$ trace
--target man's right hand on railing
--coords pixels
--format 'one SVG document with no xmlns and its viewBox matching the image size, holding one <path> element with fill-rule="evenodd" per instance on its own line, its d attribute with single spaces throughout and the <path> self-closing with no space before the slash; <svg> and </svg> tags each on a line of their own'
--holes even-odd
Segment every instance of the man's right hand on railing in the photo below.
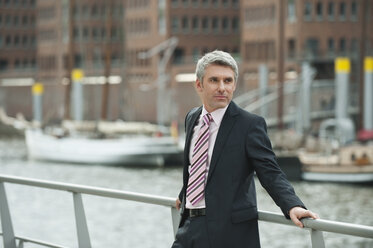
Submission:
<svg viewBox="0 0 373 248">
<path fill-rule="evenodd" d="M 176 201 L 175 206 L 177 210 L 180 210 L 181 202 L 177 197 Z"/>
</svg>

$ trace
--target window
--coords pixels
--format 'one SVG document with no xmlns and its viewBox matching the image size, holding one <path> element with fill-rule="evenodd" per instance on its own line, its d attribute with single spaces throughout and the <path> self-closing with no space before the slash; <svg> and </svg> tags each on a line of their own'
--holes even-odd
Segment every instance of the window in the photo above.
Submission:
<svg viewBox="0 0 373 248">
<path fill-rule="evenodd" d="M 208 18 L 206 17 L 205 16 L 202 20 L 202 28 L 204 32 L 208 32 L 209 27 L 208 26 Z"/>
<path fill-rule="evenodd" d="M 24 47 L 27 46 L 28 40 L 28 36 L 24 35 L 22 38 L 22 44 Z"/>
<path fill-rule="evenodd" d="M 229 21 L 227 17 L 224 17 L 222 20 L 222 28 L 224 33 L 227 33 L 229 30 Z"/>
<path fill-rule="evenodd" d="M 333 38 L 329 38 L 328 41 L 328 53 L 333 54 L 335 51 L 334 39 Z"/>
<path fill-rule="evenodd" d="M 192 27 L 193 31 L 198 32 L 199 26 L 199 21 L 198 17 L 194 16 L 196 17 L 193 17 L 192 22 Z"/>
<path fill-rule="evenodd" d="M 310 21 L 312 18 L 312 3 L 308 1 L 305 3 L 304 10 L 304 18 L 306 21 Z"/>
<path fill-rule="evenodd" d="M 232 6 L 236 8 L 240 7 L 239 6 L 239 0 L 232 0 Z"/>
<path fill-rule="evenodd" d="M 329 2 L 328 5 L 328 18 L 330 21 L 334 20 L 334 12 L 335 14 L 334 7 L 334 2 Z"/>
<path fill-rule="evenodd" d="M 317 20 L 322 20 L 323 18 L 323 7 L 322 2 L 317 2 L 316 6 Z"/>
<path fill-rule="evenodd" d="M 350 17 L 352 21 L 357 21 L 358 11 L 357 2 L 355 1 L 354 0 L 351 4 L 351 15 Z"/>
<path fill-rule="evenodd" d="M 346 51 L 346 39 L 344 38 L 340 38 L 339 43 L 339 50 L 341 53 L 345 53 Z"/>
<path fill-rule="evenodd" d="M 5 18 L 5 22 L 6 26 L 10 26 L 11 24 L 11 16 L 9 15 L 8 14 Z"/>
<path fill-rule="evenodd" d="M 295 22 L 296 20 L 296 13 L 295 0 L 288 0 L 287 3 L 287 20 L 290 22 Z"/>
<path fill-rule="evenodd" d="M 10 46 L 12 41 L 11 36 L 9 35 L 7 35 L 5 39 L 5 44 L 6 46 Z"/>
<path fill-rule="evenodd" d="M 195 62 L 198 61 L 199 57 L 199 50 L 196 46 L 194 49 L 193 47 L 193 52 L 192 53 L 193 59 Z"/>
<path fill-rule="evenodd" d="M 211 0 L 212 4 L 214 7 L 218 7 L 218 0 Z"/>
<path fill-rule="evenodd" d="M 193 7 L 198 7 L 198 4 L 199 0 L 192 0 L 192 3 Z"/>
<path fill-rule="evenodd" d="M 207 7 L 208 5 L 208 1 L 210 0 L 202 0 L 202 3 L 204 7 Z"/>
<path fill-rule="evenodd" d="M 8 66 L 8 60 L 4 59 L 0 59 L 0 71 L 4 71 L 7 70 Z"/>
<path fill-rule="evenodd" d="M 177 7 L 178 5 L 178 0 L 172 0 L 171 5 L 173 7 Z"/>
<path fill-rule="evenodd" d="M 224 7 L 228 7 L 229 5 L 229 4 L 228 0 L 222 0 L 222 4 Z"/>
<path fill-rule="evenodd" d="M 345 17 L 346 13 L 346 7 L 344 2 L 341 2 L 339 6 L 339 19 L 341 20 L 345 20 L 346 16 Z"/>
<path fill-rule="evenodd" d="M 22 17 L 22 24 L 25 25 L 28 23 L 28 18 L 26 15 Z"/>
<path fill-rule="evenodd" d="M 182 64 L 184 59 L 184 49 L 180 48 L 176 48 L 174 52 L 173 60 L 174 64 Z"/>
<path fill-rule="evenodd" d="M 318 54 L 319 46 L 319 41 L 317 39 L 313 38 L 309 38 L 306 42 L 306 49 L 307 55 L 316 55 Z"/>
<path fill-rule="evenodd" d="M 18 59 L 16 59 L 14 63 L 14 65 L 15 69 L 19 69 L 21 66 L 20 60 Z"/>
<path fill-rule="evenodd" d="M 175 33 L 177 33 L 179 30 L 179 21 L 178 17 L 173 17 L 172 20 L 172 24 L 171 22 L 172 27 L 170 28 L 172 28 L 172 32 Z"/>
<path fill-rule="evenodd" d="M 28 59 L 24 59 L 22 63 L 22 67 L 24 68 L 28 68 L 29 67 L 29 63 Z"/>
<path fill-rule="evenodd" d="M 19 22 L 19 17 L 18 16 L 14 16 L 13 21 L 14 26 L 18 26 Z"/>
<path fill-rule="evenodd" d="M 358 52 L 358 46 L 359 48 L 358 44 L 358 40 L 355 38 L 354 37 L 351 41 L 351 51 L 353 54 L 357 54 Z"/>
<path fill-rule="evenodd" d="M 212 30 L 215 32 L 219 32 L 219 19 L 217 17 L 213 17 L 212 22 Z"/>
<path fill-rule="evenodd" d="M 83 38 L 84 40 L 88 40 L 89 38 L 89 29 L 86 27 L 84 27 L 83 30 Z"/>
<path fill-rule="evenodd" d="M 288 42 L 288 58 L 295 58 L 296 53 L 296 49 L 295 40 L 293 39 L 289 39 Z"/>
<path fill-rule="evenodd" d="M 239 30 L 239 21 L 238 17 L 234 17 L 232 20 L 232 28 L 233 32 L 237 33 Z"/>
<path fill-rule="evenodd" d="M 182 28 L 184 32 L 188 32 L 189 30 L 189 22 L 188 17 L 184 16 L 182 19 Z"/>
</svg>

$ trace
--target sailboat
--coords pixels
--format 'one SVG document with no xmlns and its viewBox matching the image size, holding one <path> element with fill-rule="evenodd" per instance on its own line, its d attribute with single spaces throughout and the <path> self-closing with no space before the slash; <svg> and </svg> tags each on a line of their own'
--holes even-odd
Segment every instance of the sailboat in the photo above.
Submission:
<svg viewBox="0 0 373 248">
<path fill-rule="evenodd" d="M 178 138 L 169 134 L 157 130 L 156 126 L 148 123 L 129 123 L 127 122 L 120 125 L 127 129 L 126 133 L 114 136 L 101 136 L 84 133 L 76 133 L 73 135 L 67 135 L 63 132 L 56 132 L 55 128 L 53 132 L 44 131 L 40 129 L 25 129 L 25 135 L 29 158 L 33 159 L 69 163 L 94 164 L 114 164 L 118 165 L 122 164 L 131 165 L 164 165 L 168 159 L 176 159 L 181 156 L 183 148 Z"/>
</svg>

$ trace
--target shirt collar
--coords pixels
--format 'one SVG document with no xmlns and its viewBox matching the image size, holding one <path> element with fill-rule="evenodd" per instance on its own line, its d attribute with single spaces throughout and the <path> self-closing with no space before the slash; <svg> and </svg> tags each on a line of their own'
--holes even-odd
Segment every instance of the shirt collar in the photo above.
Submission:
<svg viewBox="0 0 373 248">
<path fill-rule="evenodd" d="M 214 122 L 217 126 L 220 126 L 222 120 L 227 109 L 229 105 L 228 103 L 227 106 L 223 108 L 220 108 L 210 113 Z M 200 119 L 206 114 L 208 113 L 204 106 L 203 105 L 202 113 L 200 117 Z"/>
</svg>

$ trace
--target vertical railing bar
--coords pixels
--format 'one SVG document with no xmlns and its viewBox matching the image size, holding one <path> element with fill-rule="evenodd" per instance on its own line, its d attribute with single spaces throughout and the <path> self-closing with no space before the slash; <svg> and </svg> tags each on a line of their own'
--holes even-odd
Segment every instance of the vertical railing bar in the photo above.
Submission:
<svg viewBox="0 0 373 248">
<path fill-rule="evenodd" d="M 24 248 L 24 244 L 23 240 L 19 240 L 17 248 Z"/>
<path fill-rule="evenodd" d="M 174 236 L 175 237 L 179 226 L 180 218 L 181 217 L 178 210 L 174 207 L 171 207 L 171 212 L 173 228 Z"/>
<path fill-rule="evenodd" d="M 318 230 L 312 229 L 311 230 L 311 238 L 312 248 L 325 248 L 325 245 L 323 236 L 323 232 Z"/>
<path fill-rule="evenodd" d="M 78 240 L 79 248 L 89 248 L 91 247 L 90 238 L 89 234 L 88 227 L 84 210 L 84 207 L 81 194 L 73 192 L 75 216 L 77 231 Z"/>
<path fill-rule="evenodd" d="M 14 234 L 12 222 L 7 199 L 4 184 L 3 182 L 0 182 L 0 212 L 1 222 L 3 234 L 3 239 L 4 247 L 7 248 L 16 248 L 16 242 Z"/>
</svg>

